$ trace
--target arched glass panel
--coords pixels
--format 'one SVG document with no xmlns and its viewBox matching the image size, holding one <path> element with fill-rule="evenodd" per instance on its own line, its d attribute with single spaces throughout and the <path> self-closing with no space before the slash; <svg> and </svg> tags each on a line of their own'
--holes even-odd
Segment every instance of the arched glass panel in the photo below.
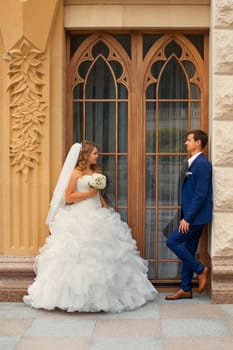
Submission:
<svg viewBox="0 0 233 350">
<path fill-rule="evenodd" d="M 191 97 L 193 99 L 200 99 L 201 96 L 200 89 L 196 84 L 190 84 L 191 94 L 190 98 Z"/>
<path fill-rule="evenodd" d="M 93 47 L 92 52 L 92 54 L 95 59 L 99 54 L 100 54 L 104 56 L 106 58 L 108 57 L 109 53 L 109 49 L 106 44 L 101 41 L 100 41 Z"/>
<path fill-rule="evenodd" d="M 167 152 L 178 153 L 185 152 L 184 140 L 188 125 L 188 102 L 160 102 L 158 110 L 158 129 L 159 138 L 158 147 L 158 151 L 162 153 Z"/>
<path fill-rule="evenodd" d="M 165 54 L 168 59 L 170 56 L 171 55 L 175 55 L 179 58 L 181 56 L 182 52 L 182 50 L 179 44 L 178 45 L 175 41 L 171 41 L 166 47 L 165 50 Z"/>
<path fill-rule="evenodd" d="M 89 99 L 114 99 L 116 96 L 115 86 L 113 77 L 109 67 L 106 63 L 102 58 L 99 58 L 95 63 L 92 68 L 89 75 L 87 80 L 86 93 L 86 98 Z"/>
<path fill-rule="evenodd" d="M 101 146 L 102 152 L 114 152 L 115 148 L 115 122 L 116 106 L 114 102 L 103 103 L 101 102 L 86 102 L 86 137 L 88 140 L 92 140 L 96 143 Z"/>
<path fill-rule="evenodd" d="M 73 93 L 73 98 L 76 99 L 82 99 L 83 97 L 83 84 L 79 84 L 74 88 Z"/>
<path fill-rule="evenodd" d="M 180 263 L 166 246 L 167 235 L 171 232 L 178 219 L 179 202 L 180 194 L 178 186 L 178 180 L 183 161 L 186 156 L 186 149 L 184 144 L 185 136 L 188 130 L 200 128 L 201 112 L 201 91 L 198 85 L 200 81 L 197 72 L 195 63 L 187 53 L 187 49 L 173 40 L 167 45 L 159 49 L 160 55 L 155 55 L 155 59 L 148 68 L 148 73 L 146 77 L 145 104 L 146 115 L 145 128 L 146 137 L 145 172 L 145 246 L 146 257 L 149 261 L 149 276 L 153 279 L 172 279 L 179 278 Z M 168 270 L 166 262 L 173 259 L 169 264 L 170 268 Z"/>
<path fill-rule="evenodd" d="M 113 207 L 117 210 L 122 213 L 124 219 L 127 219 L 128 211 L 128 104 L 128 98 L 127 79 L 121 58 L 114 53 L 109 60 L 109 53 L 115 52 L 109 48 L 107 44 L 102 41 L 99 41 L 85 51 L 84 52 L 79 64 L 77 63 L 75 81 L 79 82 L 73 89 L 73 114 L 74 140 L 79 142 L 83 139 L 87 139 L 94 142 L 98 145 L 100 154 L 99 161 L 100 168 L 107 177 L 107 187 L 104 192 L 104 196 L 109 206 Z M 122 47 L 122 51 L 126 50 Z"/>
<path fill-rule="evenodd" d="M 181 66 L 175 57 L 172 57 L 168 62 L 166 65 L 159 82 L 159 98 L 162 99 L 187 99 L 188 97 L 188 86 L 186 77 L 183 70 Z"/>
</svg>

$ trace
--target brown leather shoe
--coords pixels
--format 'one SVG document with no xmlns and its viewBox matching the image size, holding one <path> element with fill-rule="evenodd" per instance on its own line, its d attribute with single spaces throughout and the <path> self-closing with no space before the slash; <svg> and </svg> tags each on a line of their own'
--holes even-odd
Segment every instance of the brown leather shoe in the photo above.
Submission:
<svg viewBox="0 0 233 350">
<path fill-rule="evenodd" d="M 205 288 L 207 283 L 207 279 L 209 271 L 208 267 L 205 266 L 205 267 L 202 273 L 198 275 L 199 288 L 198 289 L 199 293 L 202 293 Z"/>
<path fill-rule="evenodd" d="M 170 295 L 168 295 L 164 298 L 167 300 L 171 300 L 188 299 L 192 299 L 192 291 L 185 291 L 181 289 L 179 290 L 175 293 Z"/>
</svg>

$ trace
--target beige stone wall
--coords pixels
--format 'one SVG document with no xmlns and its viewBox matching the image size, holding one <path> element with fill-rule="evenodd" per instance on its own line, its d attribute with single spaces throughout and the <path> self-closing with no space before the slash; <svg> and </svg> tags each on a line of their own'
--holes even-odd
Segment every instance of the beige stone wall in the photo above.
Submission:
<svg viewBox="0 0 233 350">
<path fill-rule="evenodd" d="M 64 24 L 65 28 L 77 28 L 88 29 L 93 28 L 97 29 L 106 28 L 110 29 L 115 28 L 138 28 L 148 28 L 159 29 L 164 28 L 168 29 L 195 28 L 209 28 L 209 8 L 210 0 L 135 0 L 107 0 L 103 1 L 99 0 L 64 0 L 65 7 L 64 18 Z"/>
<path fill-rule="evenodd" d="M 233 4 L 232 0 L 213 0 L 212 5 L 211 54 L 212 60 L 211 95 L 210 93 L 212 111 L 211 115 L 212 135 L 212 160 L 214 168 L 214 233 L 212 249 L 212 256 L 233 256 Z"/>
<path fill-rule="evenodd" d="M 0 227 L 0 255 L 28 256 L 37 254 L 39 247 L 43 244 L 48 231 L 45 221 L 51 195 L 50 191 L 56 181 L 54 177 L 58 174 L 63 158 L 63 143 L 64 91 L 64 40 L 63 17 L 63 0 L 31 0 L 25 1 L 13 0 L 5 1 L 1 0 L 0 23 L 0 47 L 1 59 L 0 66 L 1 80 L 0 91 L 1 113 L 1 126 L 0 131 L 1 153 L 0 172 L 1 176 L 0 199 L 0 210 L 1 214 Z"/>
<path fill-rule="evenodd" d="M 210 53 L 211 61 L 211 74 L 210 109 L 212 112 L 210 115 L 210 123 L 212 130 L 212 140 L 211 144 L 212 152 L 212 160 L 214 171 L 214 218 L 212 228 L 212 247 L 211 251 L 212 259 L 212 301 L 218 303 L 233 303 L 233 4 L 232 0 L 212 0 L 211 23 L 211 49 Z"/>
</svg>

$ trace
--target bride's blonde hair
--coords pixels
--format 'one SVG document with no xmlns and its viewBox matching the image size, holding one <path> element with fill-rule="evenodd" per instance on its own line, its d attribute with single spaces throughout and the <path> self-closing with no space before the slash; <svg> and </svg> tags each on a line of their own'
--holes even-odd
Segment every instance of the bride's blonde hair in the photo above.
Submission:
<svg viewBox="0 0 233 350">
<path fill-rule="evenodd" d="M 76 165 L 77 169 L 83 172 L 87 169 L 87 165 L 88 159 L 91 153 L 96 146 L 97 149 L 97 145 L 94 143 L 87 140 L 83 140 L 81 144 L 81 149 L 78 160 Z M 91 168 L 94 171 L 99 171 L 99 169 L 97 165 L 92 163 Z"/>
</svg>

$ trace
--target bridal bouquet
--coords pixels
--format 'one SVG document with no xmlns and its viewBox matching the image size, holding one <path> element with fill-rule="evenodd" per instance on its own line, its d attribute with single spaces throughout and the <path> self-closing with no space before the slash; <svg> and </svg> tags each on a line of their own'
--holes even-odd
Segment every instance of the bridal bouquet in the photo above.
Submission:
<svg viewBox="0 0 233 350">
<path fill-rule="evenodd" d="M 106 179 L 105 175 L 97 173 L 93 174 L 89 182 L 89 185 L 97 190 L 103 190 L 106 186 Z"/>
</svg>

